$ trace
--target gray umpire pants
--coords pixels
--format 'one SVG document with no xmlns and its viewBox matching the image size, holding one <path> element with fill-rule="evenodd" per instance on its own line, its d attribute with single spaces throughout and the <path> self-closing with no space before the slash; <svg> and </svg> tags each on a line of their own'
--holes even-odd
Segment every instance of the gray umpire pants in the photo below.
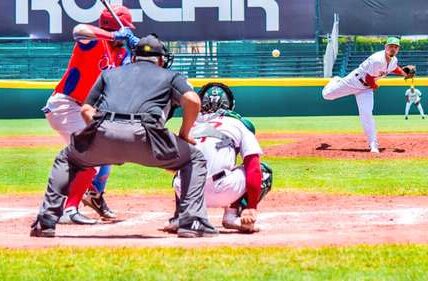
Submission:
<svg viewBox="0 0 428 281">
<path fill-rule="evenodd" d="M 68 193 L 70 184 L 78 171 L 90 167 L 94 167 L 109 164 L 135 163 L 150 167 L 157 167 L 172 170 L 180 170 L 183 191 L 180 198 L 179 219 L 180 225 L 191 223 L 193 219 L 198 218 L 208 223 L 207 212 L 203 194 L 206 175 L 206 161 L 202 153 L 193 146 L 171 133 L 172 140 L 176 142 L 178 150 L 178 158 L 167 160 L 159 160 L 153 155 L 151 147 L 146 138 L 146 131 L 142 124 L 136 121 L 132 122 L 127 120 L 121 121 L 104 120 L 97 129 L 93 142 L 85 152 L 81 153 L 76 150 L 73 142 L 59 153 L 54 162 L 38 218 L 41 224 L 48 227 L 54 227 L 63 212 L 63 203 Z"/>
</svg>

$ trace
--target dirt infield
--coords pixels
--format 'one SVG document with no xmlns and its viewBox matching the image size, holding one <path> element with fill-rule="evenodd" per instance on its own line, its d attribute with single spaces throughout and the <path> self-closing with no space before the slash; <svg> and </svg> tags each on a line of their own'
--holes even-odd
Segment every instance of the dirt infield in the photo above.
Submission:
<svg viewBox="0 0 428 281">
<path fill-rule="evenodd" d="M 405 134 L 379 134 L 380 152 L 378 155 L 370 153 L 366 139 L 362 134 L 262 134 L 257 137 L 262 140 L 276 140 L 287 139 L 289 143 L 283 145 L 279 144 L 264 148 L 265 154 L 269 156 L 279 156 L 292 157 L 313 156 L 331 158 L 371 159 L 374 158 L 424 158 L 428 157 L 428 134 L 422 134 L 409 133 Z"/>
<path fill-rule="evenodd" d="M 401 134 L 395 133 L 393 134 L 380 134 L 379 137 L 381 153 L 377 155 L 369 153 L 369 151 L 365 137 L 361 134 L 259 134 L 258 137 L 261 141 L 265 140 L 274 142 L 276 143 L 264 146 L 264 151 L 267 156 L 300 157 L 306 157 L 311 156 L 331 158 L 367 159 L 378 158 L 424 158 L 428 157 L 428 134 L 404 133 Z M 29 136 L 23 137 L 0 137 L 0 147 L 41 147 L 64 146 L 63 140 L 57 136 L 47 136 L 43 137 Z M 281 144 L 281 140 L 284 140 L 284 144 Z"/>
<path fill-rule="evenodd" d="M 112 207 L 120 213 L 120 218 L 114 222 L 101 222 L 94 226 L 58 225 L 57 238 L 29 238 L 29 226 L 37 211 L 41 196 L 20 196 L 0 197 L 0 247 L 17 248 L 30 248 L 60 246 L 167 246 L 179 246 L 190 247 L 227 245 L 232 246 L 312 246 L 394 243 L 428 243 L 428 197 L 382 197 L 340 196 L 300 193 L 272 193 L 260 206 L 259 225 L 263 231 L 250 235 L 241 234 L 221 228 L 222 209 L 210 210 L 212 222 L 221 230 L 221 234 L 214 238 L 180 239 L 174 235 L 165 233 L 159 230 L 171 214 L 173 207 L 172 196 L 110 196 L 108 199 Z M 93 211 L 83 208 L 83 212 L 94 217 Z"/>
<path fill-rule="evenodd" d="M 15 147 L 42 147 L 59 146 L 64 145 L 63 139 L 59 136 L 18 136 L 16 137 L 0 137 L 0 148 Z"/>
</svg>

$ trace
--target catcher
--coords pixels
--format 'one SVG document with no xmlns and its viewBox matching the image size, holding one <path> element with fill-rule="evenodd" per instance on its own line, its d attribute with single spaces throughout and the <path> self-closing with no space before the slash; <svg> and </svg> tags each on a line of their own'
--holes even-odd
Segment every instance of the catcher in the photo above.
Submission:
<svg viewBox="0 0 428 281">
<path fill-rule="evenodd" d="M 422 116 L 422 119 L 425 119 L 425 116 L 424 111 L 422 107 L 421 100 L 422 93 L 417 89 L 416 90 L 414 86 L 412 86 L 406 91 L 405 95 L 406 99 L 405 115 L 405 119 L 408 120 L 408 117 L 411 106 L 413 104 L 416 106 L 419 111 L 421 116 Z"/>
<path fill-rule="evenodd" d="M 380 87 L 375 82 L 391 73 L 403 76 L 407 79 L 413 78 L 416 72 L 415 67 L 411 65 L 403 67 L 400 67 L 396 56 L 400 49 L 400 40 L 395 37 L 389 37 L 385 45 L 384 50 L 375 53 L 368 58 L 344 78 L 335 77 L 323 88 L 322 95 L 325 100 L 335 100 L 347 96 L 354 95 L 358 106 L 360 119 L 369 143 L 370 152 L 375 153 L 379 153 L 379 148 L 374 117 L 373 116 L 374 98 L 373 91 Z"/>
<path fill-rule="evenodd" d="M 196 146 L 203 154 L 207 161 L 207 177 L 204 193 L 207 207 L 216 208 L 224 208 L 224 213 L 222 223 L 225 228 L 238 230 L 242 232 L 251 233 L 259 230 L 255 225 L 257 218 L 257 206 L 261 199 L 270 191 L 272 184 L 272 170 L 267 164 L 259 162 L 262 151 L 256 138 L 254 124 L 249 120 L 232 111 L 235 103 L 232 91 L 226 85 L 219 83 L 210 83 L 201 88 L 198 94 L 202 103 L 201 111 L 191 131 L 191 135 L 197 142 Z M 163 231 L 176 232 L 178 227 L 178 210 L 182 179 L 179 172 L 174 178 L 173 185 L 176 191 L 176 209 L 174 217 L 170 219 Z M 236 161 L 238 154 L 243 160 L 243 165 L 237 165 Z"/>
</svg>

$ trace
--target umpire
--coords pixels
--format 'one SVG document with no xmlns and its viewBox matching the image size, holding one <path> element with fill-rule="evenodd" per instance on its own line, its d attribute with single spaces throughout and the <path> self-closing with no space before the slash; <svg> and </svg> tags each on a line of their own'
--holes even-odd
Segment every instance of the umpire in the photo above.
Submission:
<svg viewBox="0 0 428 281">
<path fill-rule="evenodd" d="M 134 52 L 133 63 L 122 67 L 105 71 L 101 74 L 82 108 L 82 114 L 88 125 L 83 131 L 73 134 L 70 145 L 59 153 L 54 162 L 43 203 L 36 220 L 32 226 L 30 236 L 45 237 L 55 237 L 55 226 L 62 213 L 63 202 L 70 186 L 78 173 L 86 174 L 89 183 L 95 171 L 93 167 L 110 164 L 137 163 L 141 165 L 181 171 L 183 192 L 180 199 L 178 236 L 187 238 L 218 235 L 217 231 L 208 221 L 203 188 L 206 176 L 206 162 L 202 153 L 193 146 L 194 140 L 188 135 L 200 109 L 200 99 L 184 76 L 167 69 L 172 63 L 172 57 L 162 42 L 155 35 L 150 35 L 140 40 Z M 172 108 L 178 106 L 183 107 L 183 115 L 179 138 L 163 127 Z"/>
</svg>

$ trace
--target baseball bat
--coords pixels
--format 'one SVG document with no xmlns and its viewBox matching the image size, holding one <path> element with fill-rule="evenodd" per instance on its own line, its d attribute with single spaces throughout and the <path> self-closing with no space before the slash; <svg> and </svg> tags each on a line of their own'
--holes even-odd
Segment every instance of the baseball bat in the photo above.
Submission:
<svg viewBox="0 0 428 281">
<path fill-rule="evenodd" d="M 124 28 L 124 26 L 120 19 L 119 18 L 113 10 L 109 2 L 106 1 L 108 0 L 100 0 L 101 2 L 111 14 L 115 20 L 119 25 L 122 28 L 120 29 Z"/>
</svg>

